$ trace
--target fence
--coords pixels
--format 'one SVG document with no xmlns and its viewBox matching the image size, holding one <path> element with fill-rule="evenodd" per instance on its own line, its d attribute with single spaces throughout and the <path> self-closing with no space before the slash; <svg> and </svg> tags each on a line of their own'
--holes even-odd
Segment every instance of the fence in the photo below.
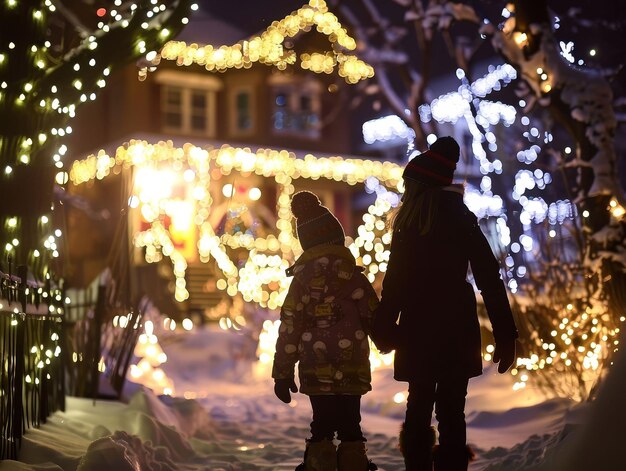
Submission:
<svg viewBox="0 0 626 471">
<path fill-rule="evenodd" d="M 27 280 L 27 267 L 18 267 L 18 276 L 0 272 L 0 348 L 2 355 L 0 370 L 0 459 L 16 459 L 22 437 L 29 428 L 38 427 L 56 410 L 65 410 L 65 392 L 76 396 L 97 398 L 104 395 L 120 398 L 133 352 L 141 328 L 144 308 L 141 302 L 136 309 L 128 309 L 117 303 L 110 301 L 115 299 L 112 283 L 96 284 L 93 292 L 84 289 L 70 305 L 62 288 L 53 287 L 49 280 L 41 285 Z M 102 391 L 101 377 L 108 380 L 110 392 Z"/>
<path fill-rule="evenodd" d="M 0 272 L 0 349 L 2 353 L 2 364 L 0 368 L 0 414 L 1 426 L 0 459 L 16 459 L 23 433 L 28 429 L 43 424 L 51 413 L 65 407 L 64 374 L 64 343 L 63 312 L 65 301 L 62 289 L 51 286 L 50 282 L 38 284 L 27 281 L 27 267 L 18 267 L 18 277 Z"/>
<path fill-rule="evenodd" d="M 67 364 L 67 380 L 68 394 L 83 397 L 102 397 L 117 398 L 121 396 L 130 362 L 142 326 L 143 308 L 140 304 L 139 309 L 129 309 L 111 302 L 111 285 L 96 285 L 73 293 L 73 303 L 66 308 L 65 329 L 67 341 L 67 350 L 73 353 Z M 104 379 L 108 382 L 108 386 L 100 380 Z"/>
</svg>

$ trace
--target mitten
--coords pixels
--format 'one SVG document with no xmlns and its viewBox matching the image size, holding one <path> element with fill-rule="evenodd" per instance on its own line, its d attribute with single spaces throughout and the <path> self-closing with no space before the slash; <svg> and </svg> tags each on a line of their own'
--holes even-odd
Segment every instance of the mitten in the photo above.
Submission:
<svg viewBox="0 0 626 471">
<path fill-rule="evenodd" d="M 275 379 L 274 391 L 276 396 L 284 403 L 291 403 L 291 396 L 290 391 L 294 393 L 298 392 L 298 389 L 293 378 L 288 378 L 286 379 Z"/>
<path fill-rule="evenodd" d="M 502 374 L 506 372 L 513 364 L 516 354 L 515 338 L 497 339 L 493 358 L 493 362 L 498 364 L 498 372 Z"/>
<path fill-rule="evenodd" d="M 383 355 L 389 353 L 397 347 L 398 339 L 398 327 L 396 323 L 391 320 L 380 315 L 376 315 L 372 324 L 370 336 L 376 347 Z"/>
</svg>

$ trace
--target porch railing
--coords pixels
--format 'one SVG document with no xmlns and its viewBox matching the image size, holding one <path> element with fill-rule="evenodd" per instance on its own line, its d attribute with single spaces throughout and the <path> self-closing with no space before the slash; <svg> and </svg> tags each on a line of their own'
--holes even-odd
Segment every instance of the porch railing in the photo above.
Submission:
<svg viewBox="0 0 626 471">
<path fill-rule="evenodd" d="M 26 267 L 19 267 L 17 276 L 0 272 L 0 349 L 2 353 L 2 363 L 0 367 L 0 418 L 1 422 L 0 459 L 16 459 L 24 431 L 44 423 L 50 414 L 65 407 L 64 374 L 64 337 L 63 318 L 64 299 L 62 290 L 47 283 L 39 284 L 28 281 Z"/>
</svg>

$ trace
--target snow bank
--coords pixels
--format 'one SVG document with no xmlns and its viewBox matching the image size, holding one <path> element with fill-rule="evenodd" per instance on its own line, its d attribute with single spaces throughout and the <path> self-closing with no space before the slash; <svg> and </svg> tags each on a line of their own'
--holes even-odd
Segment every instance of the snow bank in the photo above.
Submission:
<svg viewBox="0 0 626 471">
<path fill-rule="evenodd" d="M 164 447 L 153 447 L 150 442 L 144 442 L 139 438 L 122 431 L 117 431 L 113 435 L 98 439 L 90 444 L 78 467 L 78 471 L 103 471 L 108 470 L 129 471 L 148 470 L 163 471 L 176 469 L 176 465 L 172 460 L 169 449 Z"/>
<path fill-rule="evenodd" d="M 29 431 L 25 436 L 20 454 L 20 460 L 29 464 L 49 463 L 50 469 L 57 469 L 52 464 L 64 470 L 94 471 L 101 470 L 155 470 L 176 469 L 173 461 L 184 462 L 197 457 L 189 440 L 199 428 L 209 426 L 208 417 L 200 405 L 193 401 L 172 399 L 167 406 L 148 390 L 142 390 L 136 393 L 129 404 L 97 400 L 95 406 L 91 400 L 74 398 L 68 398 L 67 411 L 55 413 L 41 429 Z M 0 470 L 14 469 L 15 463 L 2 462 Z M 33 466 L 22 469 L 49 469 Z"/>
<path fill-rule="evenodd" d="M 626 469 L 626 351 L 621 348 L 617 355 L 613 366 L 599 392 L 596 400 L 589 407 L 589 416 L 585 424 L 575 428 L 564 440 L 547 455 L 545 462 L 537 471 L 586 471 L 591 469 L 606 470 Z M 626 340 L 626 336 L 622 333 L 620 345 Z"/>
</svg>

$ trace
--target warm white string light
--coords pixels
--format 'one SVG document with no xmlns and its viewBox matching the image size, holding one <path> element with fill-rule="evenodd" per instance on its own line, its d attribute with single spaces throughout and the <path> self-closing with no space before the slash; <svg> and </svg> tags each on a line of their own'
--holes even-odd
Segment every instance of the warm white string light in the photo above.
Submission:
<svg viewBox="0 0 626 471">
<path fill-rule="evenodd" d="M 139 72 L 139 79 L 144 81 L 150 69 L 159 65 L 162 59 L 176 62 L 179 66 L 196 64 L 204 67 L 209 71 L 221 72 L 233 68 L 249 68 L 256 62 L 276 67 L 283 71 L 289 65 L 297 64 L 297 56 L 295 52 L 284 47 L 285 40 L 313 28 L 327 37 L 333 47 L 327 52 L 300 55 L 300 68 L 317 73 L 331 74 L 334 70 L 349 83 L 353 84 L 373 76 L 374 68 L 352 54 L 336 50 L 341 47 L 346 51 L 353 51 L 356 47 L 356 41 L 349 35 L 336 16 L 329 12 L 325 0 L 310 0 L 307 4 L 279 21 L 275 21 L 261 34 L 229 46 L 201 45 L 194 43 L 188 45 L 183 41 L 168 41 L 158 55 L 154 50 L 145 55 L 150 67 L 142 67 Z"/>
<path fill-rule="evenodd" d="M 171 258 L 176 279 L 175 299 L 183 302 L 189 295 L 185 285 L 186 260 L 174 243 L 171 228 L 163 227 L 162 218 L 172 216 L 168 211 L 172 199 L 165 177 L 157 177 L 158 172 L 168 172 L 187 176 L 186 185 L 195 185 L 202 190 L 200 199 L 192 198 L 191 218 L 198 234 L 197 250 L 200 261 L 206 263 L 213 257 L 224 277 L 217 282 L 217 287 L 231 296 L 240 293 L 245 299 L 273 309 L 281 305 L 290 281 L 283 271 L 301 250 L 293 233 L 290 208 L 291 196 L 295 190 L 292 180 L 296 178 L 329 179 L 355 185 L 373 177 L 388 188 L 399 192 L 402 168 L 394 163 L 336 157 L 316 157 L 310 154 L 300 160 L 291 152 L 263 149 L 253 152 L 249 149 L 224 146 L 218 149 L 203 149 L 188 143 L 177 149 L 171 141 L 152 144 L 142 141 L 131 141 L 128 145 L 119 147 L 113 157 L 102 151 L 73 163 L 69 178 L 76 185 L 95 179 L 103 179 L 113 172 L 132 165 L 138 174 L 149 170 L 151 177 L 147 180 L 158 183 L 147 188 L 143 186 L 140 178 L 130 199 L 150 227 L 136 234 L 134 240 L 136 246 L 144 248 L 146 261 L 152 263 L 164 256 Z M 254 173 L 274 180 L 279 190 L 277 200 L 277 235 L 258 237 L 241 233 L 216 235 L 208 218 L 213 202 L 211 196 L 211 169 L 216 169 L 224 174 L 229 174 L 233 171 Z M 379 221 L 372 224 L 367 220 L 359 229 L 353 250 L 367 269 L 367 275 L 371 279 L 380 271 L 384 271 L 384 253 L 388 259 L 388 251 L 383 243 L 374 243 L 375 236 L 365 235 L 370 231 L 382 229 Z M 382 193 L 367 214 L 381 219 L 391 207 L 388 196 Z M 239 269 L 228 256 L 229 249 L 246 249 L 249 257 Z M 373 250 L 381 255 L 360 254 L 362 250 Z"/>
</svg>

